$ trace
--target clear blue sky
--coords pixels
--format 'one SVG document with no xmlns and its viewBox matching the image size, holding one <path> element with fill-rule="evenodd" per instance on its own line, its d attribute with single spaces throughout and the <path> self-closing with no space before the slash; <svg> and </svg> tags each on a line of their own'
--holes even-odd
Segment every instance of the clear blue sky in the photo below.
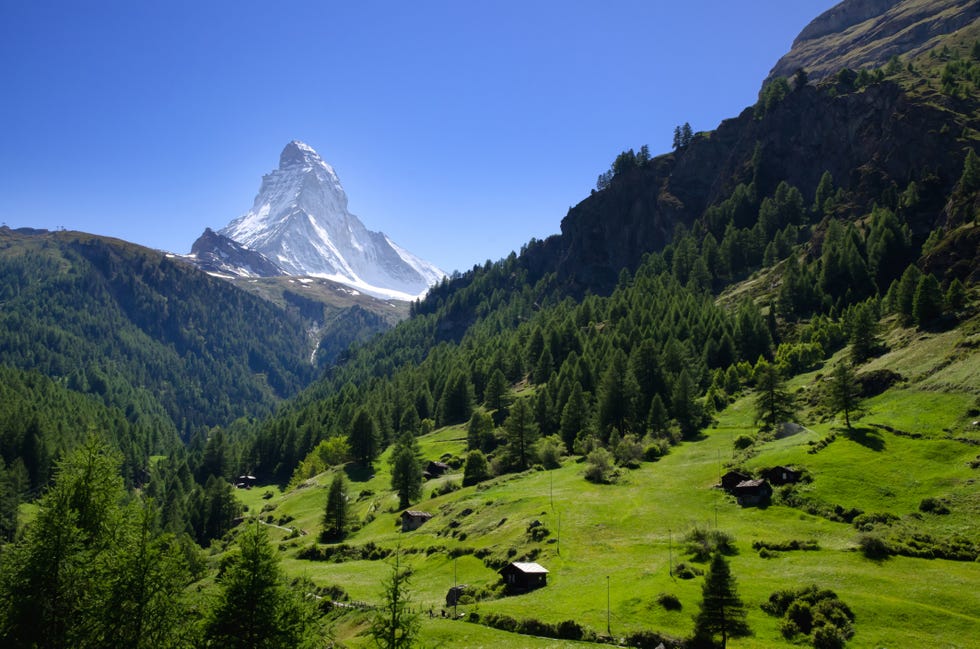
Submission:
<svg viewBox="0 0 980 649">
<path fill-rule="evenodd" d="M 416 2 L 262 1 L 0 0 L 0 220 L 12 227 L 67 228 L 114 236 L 155 248 L 186 253 L 205 227 L 220 228 L 250 208 L 263 174 L 276 167 L 281 149 L 291 138 L 306 141 L 334 166 L 349 196 L 351 209 L 369 229 L 385 231 L 396 243 L 450 271 L 506 256 L 531 238 L 556 234 L 567 209 L 582 200 L 619 151 L 648 144 L 654 154 L 669 151 L 674 126 L 688 121 L 695 130 L 709 130 L 754 102 L 761 82 L 801 29 L 836 0 L 533 1 L 511 2 L 424 1 Z"/>
</svg>

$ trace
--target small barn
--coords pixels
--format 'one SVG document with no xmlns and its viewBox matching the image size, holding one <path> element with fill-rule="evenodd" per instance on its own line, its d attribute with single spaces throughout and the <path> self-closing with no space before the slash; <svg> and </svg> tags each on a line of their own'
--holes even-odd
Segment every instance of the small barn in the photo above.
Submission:
<svg viewBox="0 0 980 649">
<path fill-rule="evenodd" d="M 433 515 L 427 512 L 412 510 L 404 510 L 401 515 L 401 521 L 402 531 L 406 532 L 418 529 L 422 525 L 430 519 L 431 519 Z"/>
<path fill-rule="evenodd" d="M 446 606 L 449 607 L 456 606 L 458 603 L 460 598 L 465 594 L 469 587 L 465 584 L 460 584 L 450 588 L 446 596 Z"/>
<path fill-rule="evenodd" d="M 548 570 L 537 563 L 529 562 L 512 562 L 499 571 L 508 592 L 527 592 L 547 585 L 547 578 Z"/>
<path fill-rule="evenodd" d="M 801 472 L 792 468 L 783 466 L 776 466 L 762 471 L 761 475 L 769 481 L 773 485 L 781 485 L 797 483 L 801 477 Z"/>
<path fill-rule="evenodd" d="M 745 474 L 738 471 L 733 470 L 724 474 L 721 478 L 721 485 L 724 490 L 729 493 L 733 493 L 738 484 L 751 479 L 751 476 Z"/>
<path fill-rule="evenodd" d="M 733 493 L 736 497 L 738 504 L 744 507 L 749 506 L 768 504 L 772 494 L 772 488 L 766 479 L 762 479 L 748 480 L 742 481 L 734 488 Z"/>
<path fill-rule="evenodd" d="M 257 478 L 252 475 L 239 475 L 236 481 L 236 487 L 240 488 L 249 489 L 257 483 Z"/>
<path fill-rule="evenodd" d="M 449 464 L 437 461 L 430 461 L 425 468 L 423 472 L 423 476 L 425 479 L 429 479 L 441 476 L 450 470 Z"/>
</svg>

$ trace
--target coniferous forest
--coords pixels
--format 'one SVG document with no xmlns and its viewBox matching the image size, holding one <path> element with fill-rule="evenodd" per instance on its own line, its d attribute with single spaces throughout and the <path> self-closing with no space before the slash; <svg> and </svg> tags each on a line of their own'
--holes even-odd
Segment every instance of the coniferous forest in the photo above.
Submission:
<svg viewBox="0 0 980 649">
<path fill-rule="evenodd" d="M 647 647 L 881 646 L 939 636 L 944 646 L 974 646 L 980 558 L 978 468 L 980 273 L 980 40 L 960 38 L 913 58 L 809 82 L 804 71 L 768 82 L 755 105 L 707 133 L 678 126 L 672 152 L 652 156 L 647 146 L 619 153 L 586 198 L 568 211 L 558 234 L 443 280 L 394 328 L 339 352 L 327 367 L 314 367 L 310 318 L 293 305 L 273 303 L 158 252 L 88 234 L 0 229 L 0 636 L 8 647 L 191 647 L 410 646 L 453 641 L 462 646 L 549 646 L 541 638 Z M 514 560 L 550 565 L 548 595 L 511 592 L 496 573 Z M 772 486 L 761 507 L 736 490 L 789 465 L 798 480 Z M 408 532 L 401 514 L 409 508 L 432 515 L 421 528 Z M 921 574 L 898 603 L 883 598 L 910 574 Z M 447 603 L 459 567 L 469 584 Z M 735 491 L 723 487 L 728 473 L 739 475 Z M 950 594 L 940 607 L 928 589 Z"/>
</svg>

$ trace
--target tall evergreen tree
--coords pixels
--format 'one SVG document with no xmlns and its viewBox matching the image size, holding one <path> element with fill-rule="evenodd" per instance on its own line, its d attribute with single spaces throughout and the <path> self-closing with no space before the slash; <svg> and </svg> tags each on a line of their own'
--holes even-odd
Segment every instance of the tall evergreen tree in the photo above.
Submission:
<svg viewBox="0 0 980 649">
<path fill-rule="evenodd" d="M 0 552 L 0 640 L 5 647 L 65 648 L 70 647 L 169 647 L 178 644 L 180 625 L 185 613 L 181 598 L 186 581 L 184 562 L 172 539 L 159 535 L 154 504 L 137 500 L 124 507 L 125 492 L 120 474 L 121 456 L 93 435 L 58 464 L 54 486 L 38 501 L 38 514 L 21 539 Z"/>
<path fill-rule="evenodd" d="M 322 531 L 321 538 L 326 541 L 340 541 L 347 535 L 348 521 L 348 491 L 346 479 L 341 471 L 337 471 L 334 475 L 328 490 L 324 514 L 322 522 Z"/>
<path fill-rule="evenodd" d="M 849 309 L 846 323 L 851 344 L 851 358 L 853 363 L 862 363 L 878 353 L 882 343 L 878 335 L 878 315 L 874 303 L 868 300 Z"/>
<path fill-rule="evenodd" d="M 793 412 L 794 399 L 785 387 L 785 383 L 781 376 L 777 367 L 763 360 L 755 367 L 756 395 L 755 399 L 756 411 L 756 420 L 763 422 L 767 430 L 773 431 L 779 423 L 787 420 Z"/>
<path fill-rule="evenodd" d="M 527 398 L 521 398 L 514 402 L 509 416 L 504 425 L 511 455 L 519 469 L 523 470 L 527 468 L 532 446 L 538 437 L 538 427 L 535 421 L 532 408 Z"/>
<path fill-rule="evenodd" d="M 850 415 L 856 408 L 860 394 L 860 386 L 857 381 L 852 365 L 846 362 L 840 362 L 833 370 L 827 392 L 827 402 L 833 413 L 843 412 L 845 417 L 846 428 L 851 429 Z"/>
<path fill-rule="evenodd" d="M 352 424 L 348 438 L 352 455 L 356 461 L 365 466 L 369 466 L 376 458 L 379 452 L 380 441 L 378 436 L 376 423 L 366 408 L 361 407 L 356 414 Z"/>
<path fill-rule="evenodd" d="M 751 635 L 751 631 L 746 621 L 747 611 L 737 592 L 736 581 L 731 573 L 729 564 L 720 553 L 714 553 L 702 587 L 702 600 L 699 612 L 695 619 L 695 637 L 712 639 L 717 635 L 721 635 L 721 648 L 725 649 L 729 638 Z"/>
<path fill-rule="evenodd" d="M 418 447 L 417 440 L 413 437 L 403 434 L 396 443 L 390 459 L 391 467 L 391 486 L 397 493 L 399 497 L 399 507 L 403 509 L 407 507 L 421 496 L 422 489 L 423 473 L 419 457 L 420 453 Z"/>
<path fill-rule="evenodd" d="M 574 381 L 567 401 L 561 413 L 560 428 L 560 435 L 567 448 L 572 448 L 577 437 L 588 426 L 588 405 L 579 381 Z"/>
<path fill-rule="evenodd" d="M 400 567 L 400 554 L 396 551 L 391 574 L 383 583 L 383 602 L 375 611 L 370 628 L 370 633 L 378 649 L 409 649 L 415 646 L 420 627 L 418 616 L 412 612 L 409 606 L 411 602 L 410 579 L 409 571 Z"/>
<path fill-rule="evenodd" d="M 233 553 L 218 581 L 220 593 L 217 603 L 208 616 L 205 633 L 209 646 L 236 649 L 290 649 L 314 646 L 315 612 L 311 602 L 290 588 L 280 567 L 278 553 L 270 542 L 264 526 L 254 519 L 247 523 L 239 536 L 237 551 Z"/>
<path fill-rule="evenodd" d="M 484 404 L 488 410 L 506 410 L 512 400 L 510 392 L 510 386 L 503 372 L 498 368 L 491 373 L 484 391 Z"/>
<path fill-rule="evenodd" d="M 697 434 L 700 430 L 703 424 L 704 415 L 703 408 L 697 400 L 697 391 L 694 381 L 685 367 L 681 372 L 674 384 L 672 399 L 672 415 L 677 422 L 683 436 L 689 438 Z"/>
<path fill-rule="evenodd" d="M 916 287 L 913 299 L 913 317 L 916 324 L 920 327 L 926 327 L 932 324 L 943 314 L 943 294 L 938 280 L 930 272 L 922 275 Z"/>
</svg>

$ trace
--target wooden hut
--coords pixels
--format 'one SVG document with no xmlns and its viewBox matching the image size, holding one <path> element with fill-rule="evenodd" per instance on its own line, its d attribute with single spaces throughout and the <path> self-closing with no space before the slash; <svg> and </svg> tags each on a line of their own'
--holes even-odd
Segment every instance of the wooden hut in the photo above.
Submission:
<svg viewBox="0 0 980 649">
<path fill-rule="evenodd" d="M 432 514 L 426 512 L 415 510 L 405 510 L 401 515 L 401 523 L 403 532 L 413 531 L 432 518 Z"/>
<path fill-rule="evenodd" d="M 513 592 L 526 592 L 547 585 L 547 578 L 548 570 L 537 563 L 529 562 L 512 562 L 499 571 L 508 591 Z"/>
</svg>

